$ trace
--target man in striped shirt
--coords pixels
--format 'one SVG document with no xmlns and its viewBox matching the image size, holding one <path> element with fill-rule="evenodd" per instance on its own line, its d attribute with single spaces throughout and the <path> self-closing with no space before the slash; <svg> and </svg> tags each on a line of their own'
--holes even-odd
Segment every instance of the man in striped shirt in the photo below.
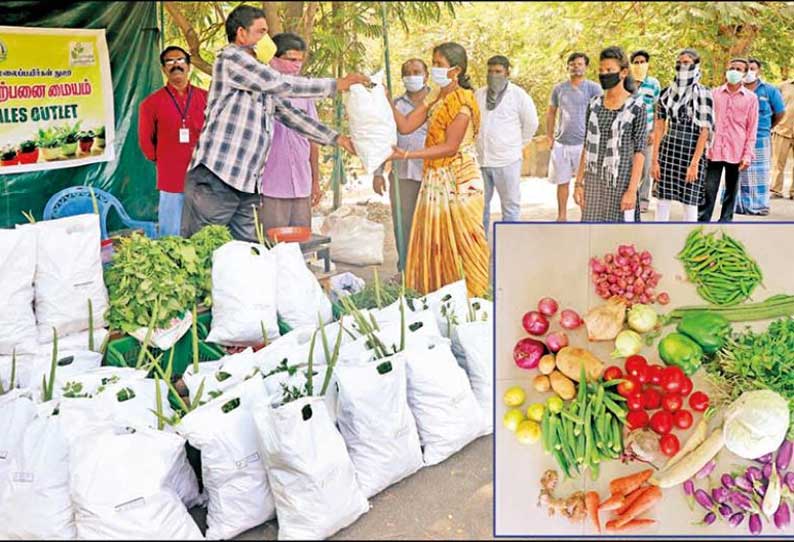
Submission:
<svg viewBox="0 0 794 542">
<path fill-rule="evenodd" d="M 650 171 L 653 142 L 654 112 L 661 93 L 660 82 L 655 78 L 647 75 L 650 57 L 649 53 L 643 50 L 638 50 L 631 54 L 631 73 L 638 85 L 636 90 L 643 98 L 646 108 L 648 123 L 648 141 L 645 154 L 645 163 L 639 191 L 639 195 L 641 212 L 647 212 L 649 206 L 652 183 L 650 176 Z"/>
<path fill-rule="evenodd" d="M 274 119 L 320 145 L 338 144 L 355 155 L 350 139 L 325 126 L 291 105 L 284 98 L 292 97 L 319 98 L 334 96 L 338 91 L 347 91 L 352 84 L 370 82 L 367 77 L 355 73 L 340 79 L 313 79 L 284 75 L 270 67 L 268 63 L 275 52 L 264 13 L 261 9 L 241 4 L 230 13 L 225 23 L 229 44 L 220 51 L 215 60 L 204 125 L 188 169 L 184 192 L 185 199 L 182 217 L 182 235 L 187 238 L 207 224 L 228 225 L 233 237 L 240 240 L 256 241 L 254 214 L 260 203 L 260 182 L 272 139 Z M 255 49 L 268 51 L 258 56 Z"/>
</svg>

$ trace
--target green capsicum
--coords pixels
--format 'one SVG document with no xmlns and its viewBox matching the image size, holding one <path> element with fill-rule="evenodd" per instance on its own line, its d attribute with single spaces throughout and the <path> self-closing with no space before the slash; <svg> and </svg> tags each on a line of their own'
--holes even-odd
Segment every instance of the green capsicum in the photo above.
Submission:
<svg viewBox="0 0 794 542">
<path fill-rule="evenodd" d="M 679 323 L 676 328 L 678 332 L 687 336 L 696 342 L 706 354 L 715 354 L 724 344 L 727 336 L 731 330 L 731 324 L 726 318 L 717 313 L 706 311 L 701 312 L 695 312 L 686 314 Z"/>
<path fill-rule="evenodd" d="M 669 334 L 660 341 L 658 347 L 658 351 L 661 359 L 668 365 L 676 366 L 683 370 L 686 375 L 690 376 L 696 372 L 701 365 L 703 354 L 703 350 L 698 343 L 694 341 L 686 335 L 675 332 Z"/>
</svg>

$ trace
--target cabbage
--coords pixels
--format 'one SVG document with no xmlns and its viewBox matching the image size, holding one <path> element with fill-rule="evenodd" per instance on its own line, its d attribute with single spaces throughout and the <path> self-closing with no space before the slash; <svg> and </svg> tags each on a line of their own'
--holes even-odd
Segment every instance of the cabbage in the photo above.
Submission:
<svg viewBox="0 0 794 542">
<path fill-rule="evenodd" d="M 748 459 L 754 459 L 777 450 L 784 440 L 788 430 L 790 418 L 788 403 L 782 396 L 772 390 L 757 390 L 744 393 L 728 407 L 725 413 L 723 429 L 726 447 L 737 456 Z"/>
</svg>

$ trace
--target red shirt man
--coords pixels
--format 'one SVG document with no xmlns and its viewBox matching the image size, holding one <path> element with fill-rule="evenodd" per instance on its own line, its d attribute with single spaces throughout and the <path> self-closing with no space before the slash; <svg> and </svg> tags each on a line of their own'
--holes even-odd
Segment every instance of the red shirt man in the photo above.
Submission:
<svg viewBox="0 0 794 542">
<path fill-rule="evenodd" d="M 161 53 L 160 58 L 163 72 L 167 78 L 166 86 L 146 97 L 140 105 L 138 131 L 140 148 L 147 159 L 155 162 L 157 170 L 157 188 L 160 192 L 159 213 L 159 234 L 163 236 L 180 234 L 184 182 L 188 166 L 204 123 L 208 92 L 189 83 L 190 55 L 180 47 L 170 45 Z"/>
</svg>

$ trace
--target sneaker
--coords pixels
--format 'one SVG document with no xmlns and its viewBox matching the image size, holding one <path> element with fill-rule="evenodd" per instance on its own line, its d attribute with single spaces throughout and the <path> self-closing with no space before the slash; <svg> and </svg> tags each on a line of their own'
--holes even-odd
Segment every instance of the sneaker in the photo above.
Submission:
<svg viewBox="0 0 794 542">
<path fill-rule="evenodd" d="M 774 199 L 784 199 L 784 197 L 782 193 L 772 192 L 771 194 L 771 198 Z"/>
<path fill-rule="evenodd" d="M 768 216 L 770 212 L 769 209 L 765 209 L 757 213 L 758 216 Z"/>
</svg>

